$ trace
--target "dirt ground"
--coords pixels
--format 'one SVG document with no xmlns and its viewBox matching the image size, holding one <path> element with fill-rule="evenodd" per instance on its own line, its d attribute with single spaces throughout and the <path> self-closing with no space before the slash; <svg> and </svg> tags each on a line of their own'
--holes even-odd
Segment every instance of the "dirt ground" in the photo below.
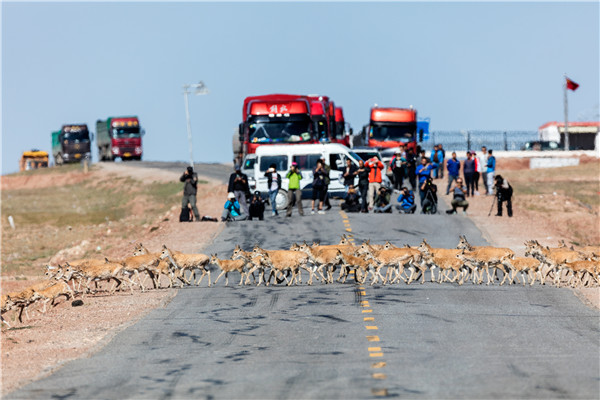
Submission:
<svg viewBox="0 0 600 400">
<path fill-rule="evenodd" d="M 99 349 L 117 333 L 135 322 L 156 307 L 164 307 L 176 293 L 176 289 L 160 289 L 143 293 L 136 291 L 134 295 L 124 292 L 110 296 L 101 294 L 86 297 L 82 307 L 72 307 L 71 301 L 60 300 L 60 304 L 43 314 L 37 308 L 31 308 L 22 325 L 11 319 L 12 329 L 2 328 L 1 348 L 2 374 L 1 378 L 3 395 L 31 381 L 47 375 L 70 360 L 91 354 Z M 512 248 L 519 255 L 523 254 L 525 240 L 536 239 L 545 245 L 556 246 L 559 240 L 581 243 L 582 238 L 572 232 L 584 230 L 589 245 L 600 243 L 598 209 L 579 204 L 566 194 L 545 196 L 515 194 L 513 205 L 514 217 L 495 217 L 495 209 L 487 216 L 494 197 L 481 195 L 470 198 L 468 216 L 481 230 L 488 241 L 495 246 Z M 74 258 L 87 253 L 101 242 L 104 249 L 101 254 L 114 258 L 129 256 L 135 243 L 141 242 L 152 251 L 157 251 L 164 244 L 184 252 L 197 252 L 207 246 L 224 227 L 222 223 L 202 222 L 178 223 L 179 205 L 175 205 L 164 214 L 154 216 L 132 237 L 124 238 L 114 225 L 103 226 L 102 238 L 82 236 L 78 244 L 64 249 L 48 258 L 55 262 Z M 163 171 L 109 163 L 102 163 L 100 168 L 91 172 L 100 176 L 127 176 L 143 182 L 156 181 L 168 182 L 178 178 L 178 174 Z M 2 177 L 2 189 L 64 185 L 82 179 L 78 173 L 67 173 L 60 176 L 53 175 Z M 207 178 L 201 178 L 210 182 L 198 196 L 200 214 L 219 217 L 225 193 L 225 187 Z M 518 183 L 524 170 L 529 168 L 526 160 L 499 160 L 497 169 L 514 183 Z M 3 293 L 19 290 L 39 281 L 41 276 L 3 276 L 1 283 Z M 576 290 L 575 294 L 587 305 L 600 308 L 600 288 Z M 551 218 L 531 205 L 540 202 L 557 211 Z M 599 172 L 596 178 L 600 184 L 600 165 L 596 159 L 586 161 Z M 144 207 L 139 207 L 136 212 L 144 213 Z M 441 196 L 448 203 L 451 197 Z M 437 181 L 439 188 L 446 184 Z M 459 213 L 455 218 L 466 218 Z"/>
<path fill-rule="evenodd" d="M 43 307 L 30 307 L 22 325 L 16 321 L 14 313 L 6 316 L 13 329 L 2 327 L 1 350 L 2 395 L 49 374 L 66 362 L 93 353 L 117 333 L 135 322 L 156 307 L 164 307 L 176 293 L 176 289 L 165 288 L 142 293 L 136 290 L 132 296 L 129 292 L 120 292 L 110 296 L 104 294 L 90 295 L 85 298 L 83 307 L 72 307 L 70 302 L 61 297 L 57 306 L 42 314 Z M 146 224 L 135 238 L 125 241 L 113 226 L 107 226 L 101 240 L 102 246 L 108 249 L 101 254 L 111 258 L 129 257 L 135 243 L 142 242 L 150 251 L 158 251 L 163 244 L 183 252 L 198 252 L 208 245 L 223 228 L 225 224 L 212 222 L 200 222 L 182 223 L 178 221 L 180 205 L 176 204 L 164 214 L 155 216 L 152 223 Z M 60 175 L 2 177 L 2 189 L 18 188 L 24 185 L 31 187 L 58 186 L 75 182 L 82 177 L 77 173 L 68 173 Z M 180 175 L 158 170 L 129 167 L 125 170 L 114 164 L 101 164 L 100 170 L 92 172 L 99 177 L 117 175 L 133 176 L 140 181 L 177 181 Z M 223 186 L 205 177 L 198 177 L 209 182 L 198 195 L 198 205 L 201 215 L 220 216 L 222 204 L 226 194 Z M 88 250 L 96 246 L 99 238 L 83 237 L 78 245 L 63 249 L 48 260 L 55 262 L 78 258 Z M 42 281 L 42 276 L 3 276 L 1 282 L 2 293 L 17 291 Z"/>
</svg>

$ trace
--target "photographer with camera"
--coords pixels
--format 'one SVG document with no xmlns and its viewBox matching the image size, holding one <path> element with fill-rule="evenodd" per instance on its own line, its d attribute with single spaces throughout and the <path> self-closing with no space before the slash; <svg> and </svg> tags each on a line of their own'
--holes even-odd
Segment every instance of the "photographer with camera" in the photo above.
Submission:
<svg viewBox="0 0 600 400">
<path fill-rule="evenodd" d="M 278 215 L 277 207 L 276 202 L 276 198 L 278 193 L 281 188 L 281 183 L 282 179 L 280 174 L 276 171 L 276 164 L 272 163 L 267 171 L 266 170 L 265 176 L 268 180 L 267 184 L 269 189 L 268 194 L 271 205 L 272 211 L 272 216 Z"/>
<path fill-rule="evenodd" d="M 422 195 L 421 207 L 422 207 L 421 214 L 437 214 L 437 204 L 438 200 L 437 195 L 437 186 L 433 183 L 433 179 L 431 177 L 427 177 L 423 183 L 420 188 Z"/>
<path fill-rule="evenodd" d="M 288 204 L 286 214 L 287 217 L 291 217 L 294 204 L 297 204 L 299 213 L 302 217 L 304 214 L 302 204 L 302 193 L 300 189 L 300 180 L 303 178 L 298 168 L 298 164 L 296 162 L 292 162 L 291 169 L 287 172 L 286 177 L 289 180 L 288 185 Z"/>
<path fill-rule="evenodd" d="M 341 205 L 341 210 L 349 212 L 359 212 L 361 209 L 361 205 L 359 200 L 359 196 L 356 190 L 352 184 L 350 184 L 344 201 Z"/>
<path fill-rule="evenodd" d="M 255 191 L 252 198 L 250 202 L 249 211 L 249 220 L 253 220 L 253 218 L 257 218 L 260 220 L 264 220 L 265 202 L 262 198 L 260 191 Z"/>
<path fill-rule="evenodd" d="M 180 178 L 180 182 L 185 182 L 183 195 L 182 202 L 182 211 L 180 217 L 180 222 L 189 221 L 189 213 L 188 204 L 190 205 L 196 221 L 200 221 L 200 218 L 198 210 L 196 206 L 197 182 L 198 180 L 197 174 L 193 171 L 193 167 L 189 166 Z M 187 219 L 183 218 L 187 215 Z"/>
<path fill-rule="evenodd" d="M 401 213 L 408 214 L 413 214 L 416 209 L 415 198 L 413 192 L 406 187 L 401 187 L 401 193 L 396 201 L 400 204 L 396 205 L 396 209 Z"/>
<path fill-rule="evenodd" d="M 392 211 L 390 202 L 391 198 L 391 194 L 390 193 L 385 186 L 381 186 L 379 190 L 374 202 L 374 213 L 391 213 Z"/>
<path fill-rule="evenodd" d="M 506 205 L 508 217 L 512 217 L 513 214 L 512 209 L 512 201 L 513 189 L 509 182 L 500 175 L 494 177 L 497 200 L 497 212 L 496 216 L 502 216 L 502 203 L 506 200 Z"/>
<path fill-rule="evenodd" d="M 326 174 L 322 160 L 318 160 L 315 169 L 313 170 L 312 197 L 311 210 L 311 214 L 315 214 L 315 201 L 318 201 L 318 214 L 326 214 L 323 210 L 323 206 L 326 194 Z"/>
<path fill-rule="evenodd" d="M 424 185 L 428 178 L 431 178 L 431 171 L 437 168 L 437 164 L 429 162 L 429 160 L 425 157 L 421 157 L 421 163 L 416 170 L 416 174 L 418 179 L 420 200 L 421 202 L 421 206 L 423 206 L 423 202 L 425 198 L 425 192 L 423 191 Z"/>
<path fill-rule="evenodd" d="M 457 207 L 463 207 L 463 214 L 466 215 L 466 211 L 469 205 L 469 204 L 466 200 L 466 196 L 468 192 L 467 187 L 463 184 L 463 180 L 460 177 L 456 179 L 455 185 L 450 189 L 453 193 L 453 199 L 451 202 L 452 209 L 446 211 L 447 214 L 456 214 Z"/>
<path fill-rule="evenodd" d="M 370 168 L 366 165 L 362 159 L 359 162 L 359 166 L 355 173 L 359 180 L 358 182 L 360 195 L 361 199 L 361 212 L 368 213 L 368 198 L 367 198 L 369 186 L 369 182 Z"/>
<path fill-rule="evenodd" d="M 248 215 L 248 208 L 246 195 L 249 191 L 248 179 L 247 175 L 242 173 L 240 165 L 235 165 L 235 172 L 230 175 L 228 187 L 228 193 L 234 193 L 236 199 L 242 207 L 244 214 Z"/>
<path fill-rule="evenodd" d="M 221 221 L 242 221 L 247 219 L 247 214 L 243 214 L 240 207 L 240 204 L 236 198 L 234 193 L 230 192 L 229 191 L 227 200 L 225 203 L 223 212 L 221 217 Z"/>
</svg>

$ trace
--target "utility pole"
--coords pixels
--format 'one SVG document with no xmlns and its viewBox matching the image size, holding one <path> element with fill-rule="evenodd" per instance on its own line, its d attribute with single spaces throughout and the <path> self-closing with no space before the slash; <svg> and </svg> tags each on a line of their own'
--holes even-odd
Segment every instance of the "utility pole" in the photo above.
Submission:
<svg viewBox="0 0 600 400">
<path fill-rule="evenodd" d="M 564 150 L 567 151 L 569 150 L 569 143 L 568 122 L 568 110 L 567 89 L 568 91 L 567 84 L 567 77 L 565 73 L 564 78 L 565 78 L 564 83 L 564 119 L 565 123 L 564 130 Z"/>
<path fill-rule="evenodd" d="M 183 85 L 184 92 L 184 99 L 186 116 L 187 128 L 188 139 L 189 143 L 190 165 L 192 168 L 194 167 L 193 154 L 192 133 L 191 130 L 191 124 L 189 110 L 189 103 L 188 98 L 189 90 L 193 88 L 195 95 L 202 95 L 210 93 L 202 81 L 197 84 L 187 84 Z"/>
</svg>

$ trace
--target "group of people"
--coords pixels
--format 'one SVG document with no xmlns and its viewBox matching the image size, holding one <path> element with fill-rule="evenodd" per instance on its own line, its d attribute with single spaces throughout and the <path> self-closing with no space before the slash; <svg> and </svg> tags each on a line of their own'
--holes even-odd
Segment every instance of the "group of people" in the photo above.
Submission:
<svg viewBox="0 0 600 400">
<path fill-rule="evenodd" d="M 483 146 L 479 155 L 474 151 L 467 151 L 464 161 L 458 160 L 456 152 L 451 152 L 451 158 L 445 160 L 445 152 L 442 145 L 435 145 L 428 158 L 424 149 L 405 148 L 402 144 L 390 162 L 393 179 L 393 187 L 398 195 L 395 207 L 398 212 L 409 214 L 416 212 L 415 190 L 418 192 L 422 214 L 437 214 L 437 186 L 433 179 L 442 179 L 447 171 L 446 195 L 452 194 L 451 208 L 446 213 L 453 214 L 461 207 L 465 215 L 469 205 L 467 198 L 479 194 L 479 181 L 480 177 L 486 194 L 497 196 L 497 215 L 502 216 L 502 204 L 506 203 L 508 216 L 512 217 L 512 186 L 500 175 L 495 175 L 496 161 L 492 150 Z M 358 167 L 348 158 L 342 173 L 346 192 L 340 208 L 349 212 L 391 213 L 393 189 L 382 185 L 383 162 L 375 156 L 366 161 L 360 160 Z M 263 221 L 266 202 L 259 191 L 254 192 L 248 202 L 246 197 L 249 193 L 248 178 L 241 170 L 239 165 L 229 179 L 228 194 L 221 217 L 222 221 L 230 220 L 234 221 L 258 219 Z M 319 159 L 313 171 L 311 213 L 323 214 L 331 207 L 328 194 L 330 168 L 323 159 Z M 285 176 L 288 180 L 286 217 L 291 217 L 295 206 L 300 216 L 304 215 L 301 186 L 302 174 L 294 161 Z M 197 176 L 189 166 L 180 180 L 185 183 L 182 207 L 188 208 L 188 203 L 196 219 L 200 220 L 195 198 L 196 192 Z M 282 186 L 282 176 L 277 170 L 276 164 L 272 164 L 265 173 L 268 183 L 268 197 L 273 217 L 278 215 L 276 198 Z M 405 179 L 413 190 L 404 184 Z M 358 177 L 358 186 L 353 185 Z"/>
</svg>

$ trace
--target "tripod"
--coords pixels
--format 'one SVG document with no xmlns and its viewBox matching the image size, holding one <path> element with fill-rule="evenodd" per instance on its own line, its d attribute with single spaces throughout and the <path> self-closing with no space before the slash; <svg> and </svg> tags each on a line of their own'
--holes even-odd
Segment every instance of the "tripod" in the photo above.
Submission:
<svg viewBox="0 0 600 400">
<path fill-rule="evenodd" d="M 495 193 L 494 195 L 492 204 L 490 210 L 488 214 L 488 218 L 491 214 L 493 209 L 495 204 L 496 204 L 497 198 L 497 194 Z"/>
</svg>

